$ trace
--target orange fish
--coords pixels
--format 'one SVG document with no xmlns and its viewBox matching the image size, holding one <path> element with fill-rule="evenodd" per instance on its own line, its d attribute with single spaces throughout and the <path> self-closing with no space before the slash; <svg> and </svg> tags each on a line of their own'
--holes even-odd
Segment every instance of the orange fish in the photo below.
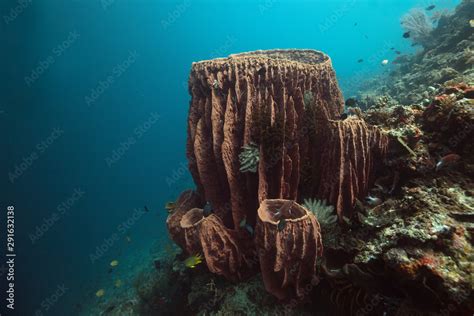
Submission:
<svg viewBox="0 0 474 316">
<path fill-rule="evenodd" d="M 455 154 L 448 154 L 440 159 L 438 163 L 436 165 L 436 171 L 440 170 L 440 169 L 451 165 L 454 164 L 459 161 L 461 157 L 459 155 Z"/>
</svg>

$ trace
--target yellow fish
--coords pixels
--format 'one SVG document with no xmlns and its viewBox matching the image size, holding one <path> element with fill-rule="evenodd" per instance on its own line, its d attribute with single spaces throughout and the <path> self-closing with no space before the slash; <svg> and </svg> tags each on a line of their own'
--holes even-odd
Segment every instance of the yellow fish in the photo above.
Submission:
<svg viewBox="0 0 474 316">
<path fill-rule="evenodd" d="M 165 205 L 165 209 L 167 209 L 170 214 L 176 207 L 176 203 L 174 202 L 167 202 Z"/>
<path fill-rule="evenodd" d="M 116 280 L 114 284 L 116 288 L 118 288 L 122 286 L 122 282 L 119 278 L 118 280 Z"/>
<path fill-rule="evenodd" d="M 120 263 L 116 260 L 114 260 L 110 262 L 110 266 L 113 267 L 115 267 Z"/>
<path fill-rule="evenodd" d="M 105 290 L 103 289 L 101 289 L 97 291 L 95 295 L 98 297 L 100 297 L 104 296 L 105 292 Z"/>
<path fill-rule="evenodd" d="M 195 268 L 198 264 L 202 263 L 202 259 L 203 259 L 201 255 L 200 254 L 196 254 L 191 256 L 186 259 L 185 259 L 184 263 L 187 268 Z"/>
<path fill-rule="evenodd" d="M 471 19 L 469 22 L 470 26 L 473 27 L 474 27 L 474 19 Z"/>
</svg>

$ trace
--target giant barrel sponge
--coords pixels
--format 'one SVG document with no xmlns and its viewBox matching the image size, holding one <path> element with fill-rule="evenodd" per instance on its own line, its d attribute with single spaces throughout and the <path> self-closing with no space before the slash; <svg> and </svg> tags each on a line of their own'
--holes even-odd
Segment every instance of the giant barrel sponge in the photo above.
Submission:
<svg viewBox="0 0 474 316">
<path fill-rule="evenodd" d="M 366 196 L 378 162 L 385 156 L 388 139 L 380 130 L 355 117 L 342 120 L 343 98 L 338 86 L 330 58 L 321 52 L 310 50 L 269 50 L 237 54 L 227 57 L 193 63 L 189 80 L 189 91 L 191 95 L 188 124 L 187 153 L 189 168 L 197 188 L 196 193 L 202 201 L 210 202 L 219 221 L 205 221 L 219 223 L 217 230 L 206 230 L 206 240 L 225 240 L 234 246 L 232 252 L 249 247 L 237 245 L 240 241 L 253 244 L 255 249 L 270 249 L 268 244 L 258 245 L 262 238 L 249 239 L 257 220 L 257 210 L 263 201 L 271 199 L 290 200 L 300 202 L 305 198 L 325 199 L 335 207 L 340 220 L 345 216 L 351 217 L 356 200 Z M 183 227 L 178 224 L 187 210 L 183 210 L 178 216 L 171 215 L 168 224 L 173 239 L 181 245 L 185 244 Z M 236 255 L 230 262 L 219 261 L 219 269 L 220 273 L 231 279 L 240 279 L 242 275 L 235 275 L 236 262 L 245 257 Z M 319 225 L 312 222 L 314 228 L 304 230 L 299 238 L 315 240 Z M 276 284 L 270 284 L 271 291 L 278 296 L 285 297 Z M 315 247 L 310 254 L 299 253 L 301 259 L 316 255 Z M 299 293 L 302 278 L 298 278 L 293 284 Z M 296 222 L 290 228 L 297 232 Z"/>
<path fill-rule="evenodd" d="M 191 96 L 188 125 L 187 155 L 189 160 L 189 167 L 200 194 L 212 203 L 217 213 L 227 225 L 237 226 L 244 218 L 253 225 L 256 220 L 256 210 L 264 199 L 284 199 L 299 200 L 303 197 L 316 197 L 327 200 L 336 207 L 340 219 L 345 211 L 349 216 L 356 198 L 362 198 L 367 192 L 374 165 L 374 155 L 383 154 L 387 139 L 378 131 L 358 119 L 338 121 L 343 109 L 343 100 L 330 59 L 326 54 L 312 50 L 269 50 L 237 54 L 227 57 L 193 63 L 189 81 L 189 89 Z M 258 158 L 255 172 L 242 172 L 242 151 L 253 147 Z"/>
</svg>

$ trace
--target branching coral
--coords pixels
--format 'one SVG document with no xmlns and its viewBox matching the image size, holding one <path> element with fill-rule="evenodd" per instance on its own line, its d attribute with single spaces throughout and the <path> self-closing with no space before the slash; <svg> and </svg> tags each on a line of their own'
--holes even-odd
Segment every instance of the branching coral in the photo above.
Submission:
<svg viewBox="0 0 474 316">
<path fill-rule="evenodd" d="M 305 199 L 303 206 L 313 213 L 316 217 L 320 224 L 323 229 L 332 225 L 337 221 L 337 217 L 334 213 L 334 206 L 327 204 L 326 200 L 310 199 Z"/>
<path fill-rule="evenodd" d="M 413 43 L 422 45 L 424 47 L 428 46 L 430 39 L 430 34 L 433 29 L 433 25 L 426 14 L 422 9 L 416 8 L 411 10 L 401 18 L 401 23 L 405 31 L 409 33 Z"/>
<path fill-rule="evenodd" d="M 240 171 L 243 172 L 250 172 L 255 173 L 257 170 L 258 165 L 259 161 L 259 149 L 257 145 L 253 143 L 248 144 L 242 147 L 243 151 L 239 154 L 239 159 L 241 167 L 240 166 Z"/>
</svg>

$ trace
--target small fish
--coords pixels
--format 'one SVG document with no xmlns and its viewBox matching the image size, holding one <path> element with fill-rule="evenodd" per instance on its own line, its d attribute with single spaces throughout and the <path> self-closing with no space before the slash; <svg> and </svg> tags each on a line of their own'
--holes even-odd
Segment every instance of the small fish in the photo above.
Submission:
<svg viewBox="0 0 474 316">
<path fill-rule="evenodd" d="M 105 291 L 104 289 L 100 289 L 95 293 L 96 297 L 100 297 L 99 298 L 103 296 L 104 296 L 105 292 Z"/>
<path fill-rule="evenodd" d="M 356 22 L 355 21 L 354 26 L 357 26 L 359 24 Z"/>
<path fill-rule="evenodd" d="M 176 203 L 174 202 L 168 202 L 165 204 L 165 208 L 168 212 L 169 213 L 173 212 L 176 207 Z"/>
<path fill-rule="evenodd" d="M 389 49 L 394 50 L 395 50 L 395 47 L 392 47 Z"/>
<path fill-rule="evenodd" d="M 279 222 L 277 227 L 279 231 L 281 231 L 285 228 L 287 220 L 286 222 L 286 219 L 281 219 Z"/>
<path fill-rule="evenodd" d="M 185 258 L 184 265 L 188 268 L 195 268 L 198 264 L 202 263 L 202 259 L 203 259 L 201 255 L 200 254 L 196 254 L 191 256 L 186 259 Z"/>
<path fill-rule="evenodd" d="M 402 54 L 401 53 L 401 52 L 397 50 L 397 51 L 394 52 L 398 55 Z"/>
<path fill-rule="evenodd" d="M 474 27 L 474 19 L 471 19 L 469 22 L 470 26 L 473 27 Z"/>
<path fill-rule="evenodd" d="M 410 38 L 410 31 L 406 32 L 403 34 L 403 38 Z"/>
<path fill-rule="evenodd" d="M 131 241 L 131 237 L 127 235 L 125 238 L 128 243 L 132 242 Z"/>
<path fill-rule="evenodd" d="M 210 202 L 207 202 L 203 209 L 203 215 L 206 217 L 210 215 L 213 211 L 213 210 L 212 206 Z"/>
<path fill-rule="evenodd" d="M 430 11 L 434 9 L 436 6 L 435 5 L 431 5 L 426 8 L 425 9 L 426 11 Z"/>
<path fill-rule="evenodd" d="M 342 113 L 340 116 L 340 120 L 343 120 L 347 119 L 348 115 L 347 113 Z"/>
<path fill-rule="evenodd" d="M 144 206 L 144 208 L 145 212 L 149 212 L 149 210 L 147 206 Z"/>
<path fill-rule="evenodd" d="M 119 278 L 118 280 L 116 280 L 114 284 L 116 288 L 120 288 L 122 286 L 122 282 Z"/>
<path fill-rule="evenodd" d="M 442 168 L 448 167 L 458 162 L 461 158 L 459 155 L 455 154 L 448 154 L 440 159 L 438 163 L 436 165 L 436 171 L 438 171 Z"/>
<path fill-rule="evenodd" d="M 384 60 L 380 63 L 384 66 L 388 64 L 390 62 L 386 59 Z"/>
<path fill-rule="evenodd" d="M 273 214 L 274 217 L 279 217 L 281 214 L 281 209 L 276 209 L 276 210 Z"/>
<path fill-rule="evenodd" d="M 356 62 L 361 63 L 365 60 L 361 59 L 360 59 Z"/>
<path fill-rule="evenodd" d="M 366 197 L 365 200 L 368 205 L 375 206 L 379 205 L 383 202 L 382 201 L 381 199 L 377 197 L 373 197 L 369 195 L 369 196 Z"/>
<path fill-rule="evenodd" d="M 110 265 L 111 267 L 115 267 L 119 264 L 118 260 L 114 260 L 110 262 Z"/>
<path fill-rule="evenodd" d="M 244 228 L 245 227 L 247 223 L 246 222 L 246 217 L 244 217 L 239 224 L 240 229 L 241 228 Z"/>
</svg>

